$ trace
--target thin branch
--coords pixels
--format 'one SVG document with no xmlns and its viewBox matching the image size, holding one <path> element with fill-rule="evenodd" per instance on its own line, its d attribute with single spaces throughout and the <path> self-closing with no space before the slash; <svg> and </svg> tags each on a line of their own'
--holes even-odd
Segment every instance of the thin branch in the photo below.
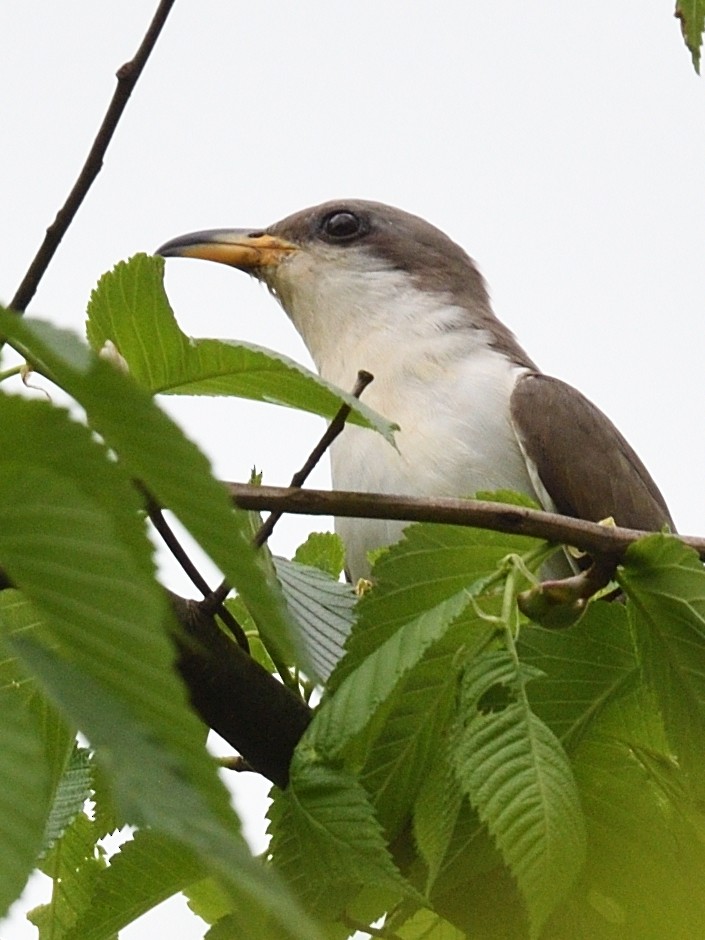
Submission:
<svg viewBox="0 0 705 940">
<path fill-rule="evenodd" d="M 210 595 L 211 589 L 192 561 L 188 554 L 181 544 L 164 516 L 162 509 L 142 484 L 138 482 L 136 485 L 145 498 L 146 511 L 152 524 L 167 548 L 187 576 L 204 597 Z"/>
<path fill-rule="evenodd" d="M 631 543 L 649 533 L 644 531 L 603 525 L 597 523 L 524 507 L 480 500 L 441 498 L 425 498 L 354 492 L 288 488 L 227 483 L 233 502 L 241 509 L 259 511 L 277 511 L 283 513 L 385 519 L 413 522 L 432 522 L 480 528 L 544 539 L 550 542 L 570 545 L 591 554 L 622 557 Z M 693 548 L 705 561 L 705 537 L 679 536 L 683 543 Z"/>
<path fill-rule="evenodd" d="M 86 195 L 102 167 L 104 156 L 131 94 L 152 51 L 175 0 L 161 0 L 137 52 L 132 60 L 123 65 L 116 74 L 118 83 L 101 125 L 81 171 L 64 204 L 47 230 L 44 239 L 11 302 L 10 307 L 19 314 L 23 313 L 31 300 L 54 254 Z"/>
<path fill-rule="evenodd" d="M 351 409 L 349 405 L 344 404 L 339 409 L 300 470 L 292 476 L 290 487 L 300 488 L 333 442 L 343 430 Z M 253 538 L 253 543 L 257 549 L 264 545 L 284 511 L 275 509 L 262 524 Z M 213 611 L 223 603 L 231 588 L 225 579 L 218 587 L 203 603 L 205 611 Z M 351 394 L 357 399 L 374 378 L 372 374 L 364 370 L 360 370 Z"/>
<path fill-rule="evenodd" d="M 164 516 L 162 508 L 143 484 L 137 480 L 134 484 L 142 495 L 145 501 L 146 510 L 150 520 L 166 546 L 187 576 L 204 597 L 210 597 L 212 593 L 208 584 L 194 564 Z M 246 652 L 250 652 L 249 641 L 241 625 L 229 610 L 222 603 L 212 609 L 212 614 L 217 614 L 231 632 L 238 645 Z"/>
<path fill-rule="evenodd" d="M 289 487 L 301 488 L 310 474 L 333 442 L 342 432 L 351 410 L 350 405 L 344 404 L 340 408 L 307 459 L 302 468 L 293 475 Z M 256 547 L 261 547 L 271 535 L 274 527 L 284 513 L 280 511 L 273 511 L 257 532 L 253 540 Z M 352 394 L 358 400 L 362 393 L 374 379 L 373 374 L 360 369 Z"/>
</svg>

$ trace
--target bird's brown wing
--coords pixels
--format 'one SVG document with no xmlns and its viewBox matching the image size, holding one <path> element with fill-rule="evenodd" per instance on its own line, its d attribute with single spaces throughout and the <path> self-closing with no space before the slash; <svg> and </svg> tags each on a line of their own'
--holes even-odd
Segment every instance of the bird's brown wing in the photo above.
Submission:
<svg viewBox="0 0 705 940">
<path fill-rule="evenodd" d="M 618 525 L 645 530 L 660 530 L 665 524 L 675 531 L 669 511 L 659 490 L 638 456 L 618 430 L 600 410 L 575 389 L 560 380 L 539 374 L 528 374 L 519 379 L 511 398 L 511 414 L 516 433 L 527 457 L 534 463 L 540 480 L 560 513 L 597 522 L 612 515 Z"/>
</svg>

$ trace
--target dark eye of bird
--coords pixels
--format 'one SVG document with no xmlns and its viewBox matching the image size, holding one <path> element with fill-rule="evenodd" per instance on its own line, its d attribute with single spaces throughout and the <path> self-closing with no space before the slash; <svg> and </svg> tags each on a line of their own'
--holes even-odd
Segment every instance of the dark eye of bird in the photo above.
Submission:
<svg viewBox="0 0 705 940">
<path fill-rule="evenodd" d="M 350 240 L 364 233 L 365 228 L 361 219 L 351 211 L 343 210 L 333 212 L 324 219 L 321 228 L 323 235 L 330 240 L 339 241 Z"/>
</svg>

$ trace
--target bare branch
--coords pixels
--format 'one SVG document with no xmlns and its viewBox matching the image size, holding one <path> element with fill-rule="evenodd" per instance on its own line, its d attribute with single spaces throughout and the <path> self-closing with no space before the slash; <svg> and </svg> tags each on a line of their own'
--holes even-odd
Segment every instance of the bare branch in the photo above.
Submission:
<svg viewBox="0 0 705 940">
<path fill-rule="evenodd" d="M 102 167 L 105 154 L 129 98 L 158 38 L 175 0 L 161 0 L 137 52 L 132 60 L 123 65 L 117 72 L 118 83 L 104 118 L 81 171 L 64 204 L 47 230 L 43 241 L 12 300 L 10 306 L 16 313 L 23 313 L 33 296 L 55 252 L 87 193 Z"/>
<path fill-rule="evenodd" d="M 234 502 L 240 509 L 311 515 L 330 515 L 348 517 L 386 519 L 414 522 L 432 522 L 488 529 L 501 532 L 531 536 L 555 543 L 567 544 L 594 555 L 622 557 L 630 544 L 649 533 L 643 531 L 609 526 L 544 511 L 490 501 L 444 498 L 425 498 L 355 492 L 289 488 L 227 483 Z M 705 559 L 705 537 L 679 536 L 684 543 L 697 551 L 701 558 Z"/>
</svg>

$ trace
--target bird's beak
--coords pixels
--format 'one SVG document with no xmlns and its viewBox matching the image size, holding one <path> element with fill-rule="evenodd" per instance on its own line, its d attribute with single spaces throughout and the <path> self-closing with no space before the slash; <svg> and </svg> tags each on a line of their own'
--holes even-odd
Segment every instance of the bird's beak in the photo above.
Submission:
<svg viewBox="0 0 705 940">
<path fill-rule="evenodd" d="M 299 249 L 296 244 L 265 232 L 248 229 L 218 229 L 192 233 L 172 239 L 160 247 L 156 253 L 165 257 L 179 256 L 216 261 L 232 266 L 254 275 L 265 272 L 260 270 L 278 265 L 283 259 Z"/>
</svg>

